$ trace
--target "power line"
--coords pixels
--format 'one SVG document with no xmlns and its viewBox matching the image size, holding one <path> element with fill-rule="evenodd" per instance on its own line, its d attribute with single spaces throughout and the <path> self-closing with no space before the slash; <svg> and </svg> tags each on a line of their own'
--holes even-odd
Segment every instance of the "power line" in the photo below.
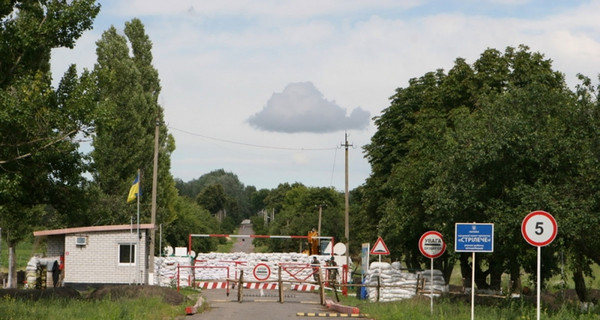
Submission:
<svg viewBox="0 0 600 320">
<path fill-rule="evenodd" d="M 325 148 L 295 148 L 274 146 L 270 146 L 253 144 L 235 141 L 219 138 L 204 135 L 184 130 L 169 126 L 170 129 L 191 135 L 215 141 L 232 144 L 239 145 L 256 148 L 277 150 L 300 151 L 324 151 L 337 150 L 337 147 Z"/>
</svg>

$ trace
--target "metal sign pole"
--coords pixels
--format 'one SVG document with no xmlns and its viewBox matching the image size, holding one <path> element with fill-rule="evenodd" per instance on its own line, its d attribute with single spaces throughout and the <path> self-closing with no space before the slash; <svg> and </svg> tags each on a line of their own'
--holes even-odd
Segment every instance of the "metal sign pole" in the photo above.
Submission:
<svg viewBox="0 0 600 320">
<path fill-rule="evenodd" d="M 472 254 L 472 270 L 471 289 L 471 320 L 474 320 L 474 311 L 475 283 L 475 251 L 473 251 Z"/>
<path fill-rule="evenodd" d="M 433 315 L 433 258 L 431 258 L 430 261 L 431 262 L 430 271 L 430 310 L 431 314 Z"/>
<path fill-rule="evenodd" d="M 536 283 L 537 290 L 537 320 L 540 320 L 540 306 L 541 286 L 541 246 L 537 246 L 537 285 Z"/>
</svg>

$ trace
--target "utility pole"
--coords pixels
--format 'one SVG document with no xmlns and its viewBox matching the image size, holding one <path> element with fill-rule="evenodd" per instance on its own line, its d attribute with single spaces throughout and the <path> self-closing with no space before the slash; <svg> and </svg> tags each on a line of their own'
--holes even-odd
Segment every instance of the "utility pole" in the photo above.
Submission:
<svg viewBox="0 0 600 320">
<path fill-rule="evenodd" d="M 315 205 L 319 207 L 318 224 L 318 235 L 320 236 L 323 234 L 321 234 L 322 210 L 323 206 L 327 206 L 323 204 L 318 204 L 320 205 Z"/>
<path fill-rule="evenodd" d="M 153 162 L 153 169 L 152 192 L 151 215 L 151 223 L 152 227 L 150 231 L 150 238 L 148 266 L 148 284 L 154 284 L 154 262 L 155 240 L 156 213 L 157 207 L 156 203 L 157 199 L 157 192 L 158 158 L 159 136 L 159 130 L 160 122 L 157 117 L 155 125 L 154 157 Z"/>
<path fill-rule="evenodd" d="M 346 265 L 350 268 L 349 261 L 350 261 L 349 256 L 349 201 L 348 178 L 348 147 L 353 145 L 348 143 L 348 135 L 345 131 L 345 141 L 342 145 L 345 149 L 345 227 L 346 249 Z"/>
</svg>

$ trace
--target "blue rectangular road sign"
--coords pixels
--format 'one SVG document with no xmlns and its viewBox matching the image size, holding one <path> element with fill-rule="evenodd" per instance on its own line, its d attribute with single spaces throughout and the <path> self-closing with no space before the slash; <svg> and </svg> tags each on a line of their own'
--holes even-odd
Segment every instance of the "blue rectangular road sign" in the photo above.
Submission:
<svg viewBox="0 0 600 320">
<path fill-rule="evenodd" d="M 455 223 L 455 252 L 493 252 L 494 226 L 492 223 Z"/>
</svg>

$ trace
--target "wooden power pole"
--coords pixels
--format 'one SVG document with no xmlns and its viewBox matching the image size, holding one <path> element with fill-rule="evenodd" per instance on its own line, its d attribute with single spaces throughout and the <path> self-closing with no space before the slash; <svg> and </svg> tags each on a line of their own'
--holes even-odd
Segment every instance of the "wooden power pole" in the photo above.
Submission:
<svg viewBox="0 0 600 320">
<path fill-rule="evenodd" d="M 345 141 L 343 145 L 341 145 L 345 147 L 345 227 L 346 249 L 346 265 L 350 268 L 349 261 L 350 263 L 349 254 L 349 200 L 348 165 L 348 147 L 353 145 L 348 143 L 348 136 L 346 131 L 345 136 Z"/>
<path fill-rule="evenodd" d="M 156 205 L 157 197 L 157 192 L 158 158 L 159 136 L 159 130 L 160 122 L 157 117 L 155 128 L 154 154 L 153 165 L 152 195 L 151 212 L 151 222 L 152 228 L 150 231 L 150 243 L 149 248 L 148 271 L 148 277 L 149 275 L 148 283 L 153 284 L 154 276 L 154 262 L 155 240 L 155 234 L 157 203 Z"/>
</svg>

